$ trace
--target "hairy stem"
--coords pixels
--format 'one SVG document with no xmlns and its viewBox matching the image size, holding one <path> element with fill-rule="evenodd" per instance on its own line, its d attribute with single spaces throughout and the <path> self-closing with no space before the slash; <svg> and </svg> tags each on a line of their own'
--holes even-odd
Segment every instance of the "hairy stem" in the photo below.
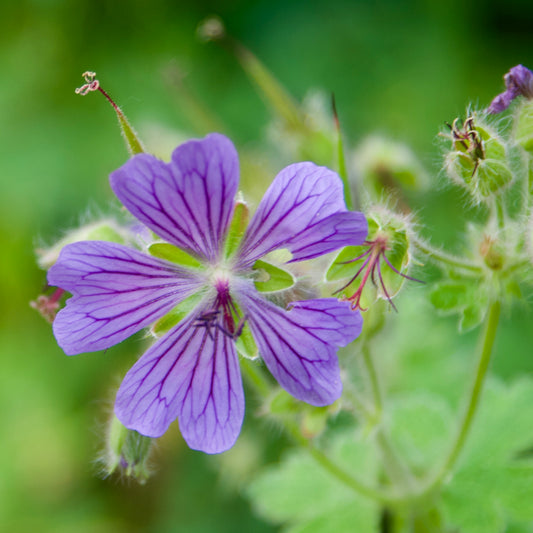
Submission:
<svg viewBox="0 0 533 533">
<path fill-rule="evenodd" d="M 344 470 L 340 467 L 322 451 L 315 447 L 312 441 L 303 436 L 297 424 L 291 419 L 284 417 L 279 419 L 288 435 L 299 445 L 306 449 L 317 463 L 334 477 L 358 494 L 387 505 L 393 505 L 401 502 L 402 500 L 372 487 L 361 481 Z M 268 397 L 272 391 L 272 386 L 263 374 L 260 368 L 251 361 L 241 357 L 241 366 L 250 384 L 253 385 L 257 393 L 264 398 Z"/>
<path fill-rule="evenodd" d="M 475 377 L 469 398 L 468 404 L 458 431 L 457 436 L 443 465 L 438 473 L 428 488 L 428 492 L 440 484 L 452 470 L 463 448 L 472 425 L 479 404 L 480 398 L 490 361 L 500 316 L 501 306 L 500 301 L 498 300 L 492 303 L 489 309 L 485 326 L 482 336 L 481 345 L 481 349 Z"/>
<path fill-rule="evenodd" d="M 482 268 L 474 263 L 464 259 L 456 257 L 443 251 L 438 250 L 422 240 L 417 239 L 412 241 L 417 249 L 427 255 L 433 260 L 442 264 L 475 273 L 482 273 Z"/>
<path fill-rule="evenodd" d="M 305 438 L 301 433 L 297 425 L 292 422 L 285 421 L 284 426 L 291 437 L 301 446 L 307 449 L 310 454 L 317 463 L 334 477 L 353 490 L 357 493 L 384 504 L 391 504 L 396 503 L 396 499 L 379 490 L 369 486 L 359 480 L 341 468 L 323 452 L 314 446 L 311 441 Z"/>
</svg>

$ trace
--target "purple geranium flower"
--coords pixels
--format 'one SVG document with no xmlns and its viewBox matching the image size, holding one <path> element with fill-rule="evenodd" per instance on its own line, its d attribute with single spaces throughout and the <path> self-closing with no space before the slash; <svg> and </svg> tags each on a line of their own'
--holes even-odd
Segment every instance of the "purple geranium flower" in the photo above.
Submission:
<svg viewBox="0 0 533 533">
<path fill-rule="evenodd" d="M 495 97 L 488 108 L 489 113 L 496 114 L 505 110 L 515 98 L 521 95 L 529 99 L 533 99 L 533 72 L 522 65 L 518 65 L 510 69 L 510 70 L 504 77 L 506 87 L 506 91 Z"/>
<path fill-rule="evenodd" d="M 350 244 L 362 244 L 367 234 L 367 224 L 363 214 L 346 211 L 341 180 L 334 172 L 310 163 L 292 164 L 280 172 L 267 191 L 234 254 L 226 254 L 224 245 L 233 212 L 239 177 L 238 158 L 232 142 L 222 135 L 212 134 L 201 140 L 193 140 L 176 148 L 168 165 L 148 154 L 138 154 L 110 176 L 112 190 L 131 213 L 157 235 L 201 261 L 202 268 L 189 268 L 115 243 L 96 241 L 79 242 L 65 246 L 48 275 L 48 282 L 73 293 L 54 321 L 54 335 L 68 355 L 108 348 L 159 319 L 194 293 L 199 301 L 186 317 L 156 341 L 128 372 L 117 394 L 115 413 L 125 426 L 151 437 L 160 437 L 177 417 L 182 435 L 190 447 L 214 454 L 232 447 L 240 431 L 244 413 L 244 398 L 235 342 L 245 327 L 249 328 L 264 362 L 278 382 L 295 397 L 314 405 L 329 405 L 341 395 L 341 385 L 336 350 L 354 340 L 361 331 L 361 316 L 351 311 L 349 303 L 330 298 L 292 302 L 286 310 L 274 304 L 255 289 L 253 264 L 262 256 L 281 247 L 290 250 L 293 262 L 313 258 Z"/>
</svg>

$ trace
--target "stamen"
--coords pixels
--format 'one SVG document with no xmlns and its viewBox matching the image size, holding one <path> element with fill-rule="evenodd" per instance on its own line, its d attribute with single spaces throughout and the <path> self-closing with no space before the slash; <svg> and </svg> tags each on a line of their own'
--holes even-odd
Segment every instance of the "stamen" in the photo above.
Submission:
<svg viewBox="0 0 533 533">
<path fill-rule="evenodd" d="M 239 316 L 239 310 L 233 301 L 229 292 L 229 287 L 226 281 L 219 286 L 216 298 L 211 309 L 201 314 L 192 325 L 195 327 L 205 327 L 211 339 L 213 339 L 213 335 L 212 328 L 217 328 L 227 336 L 233 339 L 237 339 L 242 333 L 246 320 L 246 316 Z"/>
<path fill-rule="evenodd" d="M 353 283 L 360 275 L 364 271 L 363 277 L 357 289 L 352 296 L 343 298 L 351 303 L 352 310 L 357 310 L 366 311 L 366 309 L 361 307 L 361 299 L 364 288 L 370 278 L 373 285 L 382 291 L 385 298 L 390 304 L 395 311 L 398 311 L 392 300 L 392 296 L 387 289 L 381 270 L 381 259 L 383 258 L 384 261 L 391 270 L 406 279 L 422 283 L 422 281 L 402 273 L 392 265 L 386 255 L 387 245 L 387 239 L 381 235 L 373 241 L 367 241 L 363 244 L 370 246 L 367 250 L 356 258 L 342 263 L 349 263 L 359 261 L 366 257 L 362 265 L 351 279 L 344 285 L 332 294 L 337 294 L 343 291 Z"/>
</svg>

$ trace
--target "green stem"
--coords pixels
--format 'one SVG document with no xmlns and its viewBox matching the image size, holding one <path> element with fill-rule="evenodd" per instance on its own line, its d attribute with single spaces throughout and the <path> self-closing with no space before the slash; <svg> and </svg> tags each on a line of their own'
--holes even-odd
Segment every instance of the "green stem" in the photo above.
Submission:
<svg viewBox="0 0 533 533">
<path fill-rule="evenodd" d="M 313 445 L 313 443 L 302 435 L 298 426 L 293 421 L 286 418 L 279 419 L 283 425 L 285 430 L 298 444 L 306 449 L 318 464 L 341 482 L 359 494 L 380 502 L 384 504 L 388 504 L 392 505 L 404 501 L 399 498 L 388 495 L 379 490 L 369 486 L 347 473 L 341 468 L 324 453 Z M 271 393 L 272 387 L 259 368 L 251 361 L 241 357 L 241 364 L 244 374 L 262 397 L 267 397 Z"/>
<path fill-rule="evenodd" d="M 379 420 L 381 417 L 383 403 L 377 373 L 368 347 L 367 343 L 363 341 L 362 350 L 363 359 L 369 377 L 374 404 L 375 413 L 374 414 L 375 418 Z"/>
<path fill-rule="evenodd" d="M 410 493 L 415 492 L 416 484 L 412 474 L 409 469 L 399 458 L 383 427 L 378 427 L 376 434 L 376 442 L 380 450 L 383 457 L 385 467 L 385 471 L 389 478 L 396 486 L 400 486 Z M 374 424 L 378 425 L 381 419 L 383 407 L 383 401 L 377 373 L 367 342 L 364 340 L 361 349 L 366 370 L 369 377 L 372 392 L 374 408 L 373 420 L 371 420 Z"/>
<path fill-rule="evenodd" d="M 439 472 L 428 488 L 427 492 L 438 486 L 452 470 L 462 450 L 470 430 L 475 415 L 478 407 L 480 398 L 490 361 L 500 315 L 501 305 L 498 299 L 492 303 L 489 309 L 485 327 L 482 338 L 480 355 L 475 378 L 471 391 L 467 408 L 462 420 L 456 439 L 450 451 L 448 456 Z"/>
<path fill-rule="evenodd" d="M 343 183 L 345 204 L 348 210 L 350 211 L 354 209 L 346 165 L 341 128 L 340 127 L 340 122 L 338 116 L 334 94 L 332 96 L 332 104 L 335 128 L 337 133 L 337 155 L 338 173 Z"/>
<path fill-rule="evenodd" d="M 502 199 L 499 195 L 494 198 L 494 209 L 498 226 L 499 229 L 503 229 L 505 226 L 505 211 Z"/>
<path fill-rule="evenodd" d="M 115 110 L 127 148 L 131 155 L 134 155 L 145 152 L 144 148 L 136 133 L 120 108 L 109 95 L 105 90 L 98 86 L 98 91 L 106 98 L 113 108 Z"/>
<path fill-rule="evenodd" d="M 270 395 L 272 388 L 270 383 L 255 362 L 245 357 L 241 357 L 240 360 L 241 367 L 249 381 L 255 388 L 259 395 L 265 398 Z"/>
<path fill-rule="evenodd" d="M 320 450 L 313 446 L 312 442 L 304 437 L 294 423 L 286 420 L 284 423 L 285 428 L 291 437 L 302 447 L 306 448 L 315 461 L 334 477 L 359 494 L 380 502 L 384 504 L 393 504 L 397 502 L 397 499 L 367 485 L 346 472 Z"/>
<path fill-rule="evenodd" d="M 445 265 L 477 273 L 482 273 L 482 268 L 474 263 L 461 258 L 458 258 L 450 254 L 434 248 L 426 242 L 417 239 L 412 241 L 416 248 L 420 251 L 428 255 L 432 259 Z"/>
</svg>

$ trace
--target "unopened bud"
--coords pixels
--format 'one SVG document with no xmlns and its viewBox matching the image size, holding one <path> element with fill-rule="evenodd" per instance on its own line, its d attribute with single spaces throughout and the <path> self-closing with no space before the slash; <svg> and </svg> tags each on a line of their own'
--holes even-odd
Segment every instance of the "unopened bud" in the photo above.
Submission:
<svg viewBox="0 0 533 533">
<path fill-rule="evenodd" d="M 482 240 L 479 251 L 487 267 L 493 270 L 500 270 L 503 268 L 505 260 L 505 252 L 500 242 L 488 235 L 485 235 Z"/>
<path fill-rule="evenodd" d="M 428 181 L 427 174 L 413 152 L 405 145 L 380 136 L 371 136 L 364 140 L 357 150 L 354 158 L 354 162 L 358 177 L 364 185 L 365 190 L 372 192 L 375 198 L 382 198 L 384 192 L 389 192 L 398 187 L 415 190 L 425 187 Z"/>
<path fill-rule="evenodd" d="M 103 458 L 105 473 L 108 475 L 118 472 L 130 478 L 134 478 L 142 484 L 146 482 L 150 475 L 150 470 L 148 464 L 150 455 L 154 441 L 154 439 L 142 435 L 136 431 L 127 429 L 114 415 L 108 433 L 105 454 Z"/>
<path fill-rule="evenodd" d="M 71 243 L 88 240 L 101 240 L 123 244 L 126 240 L 126 232 L 113 219 L 105 219 L 81 227 L 70 231 L 61 239 L 49 248 L 38 248 L 36 251 L 38 264 L 42 269 L 47 270 L 56 262 L 63 247 Z"/>
<path fill-rule="evenodd" d="M 504 140 L 478 116 L 472 115 L 461 124 L 457 118 L 452 125 L 448 125 L 451 131 L 450 136 L 452 143 L 452 150 L 445 156 L 445 168 L 448 175 L 453 181 L 467 190 L 476 202 L 484 201 L 504 191 L 513 181 L 513 175 L 509 168 L 506 147 Z"/>
</svg>

